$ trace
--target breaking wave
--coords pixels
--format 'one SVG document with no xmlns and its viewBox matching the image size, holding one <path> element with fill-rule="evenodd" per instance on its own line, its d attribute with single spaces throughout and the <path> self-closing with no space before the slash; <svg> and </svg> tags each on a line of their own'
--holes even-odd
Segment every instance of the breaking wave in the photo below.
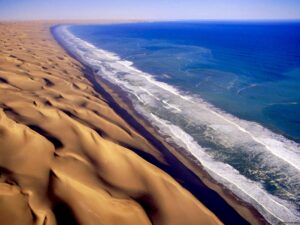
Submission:
<svg viewBox="0 0 300 225">
<path fill-rule="evenodd" d="M 300 223 L 299 207 L 300 203 L 300 146 L 296 143 L 270 131 L 259 124 L 253 122 L 242 120 L 218 109 L 196 96 L 190 96 L 167 84 L 156 80 L 153 76 L 134 67 L 132 62 L 121 59 L 118 55 L 99 48 L 75 36 L 68 30 L 68 26 L 62 25 L 55 28 L 54 32 L 62 44 L 81 62 L 92 69 L 105 80 L 118 86 L 128 94 L 136 110 L 155 126 L 157 130 L 166 136 L 168 141 L 182 147 L 196 158 L 203 167 L 216 181 L 220 182 L 240 198 L 252 205 L 272 224 Z"/>
</svg>

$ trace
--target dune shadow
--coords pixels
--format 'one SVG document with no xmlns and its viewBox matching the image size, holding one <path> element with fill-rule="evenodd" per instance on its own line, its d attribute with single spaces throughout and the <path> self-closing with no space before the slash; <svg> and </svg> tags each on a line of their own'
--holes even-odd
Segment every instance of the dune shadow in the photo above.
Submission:
<svg viewBox="0 0 300 225">
<path fill-rule="evenodd" d="M 53 144 L 56 150 L 57 149 L 62 148 L 64 146 L 62 142 L 57 138 L 52 135 L 48 132 L 42 128 L 36 125 L 30 124 L 26 125 L 31 129 L 43 136 Z"/>
</svg>

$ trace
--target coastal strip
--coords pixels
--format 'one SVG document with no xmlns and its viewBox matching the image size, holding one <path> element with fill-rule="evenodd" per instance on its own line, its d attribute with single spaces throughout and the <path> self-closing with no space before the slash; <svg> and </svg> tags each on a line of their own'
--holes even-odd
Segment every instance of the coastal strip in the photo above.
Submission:
<svg viewBox="0 0 300 225">
<path fill-rule="evenodd" d="M 88 69 L 69 56 L 54 40 L 49 29 L 52 23 L 26 22 L 22 23 L 1 23 L 0 70 L 0 167 L 1 171 L 0 182 L 0 221 L 6 224 L 87 224 L 91 223 L 108 224 L 222 224 L 230 219 L 235 222 L 230 224 L 247 224 L 245 220 L 215 192 L 205 186 L 196 174 L 188 161 L 180 162 L 180 156 L 174 157 L 175 153 L 155 132 L 152 128 L 132 115 L 127 104 L 116 98 L 109 87 L 103 83 Z M 253 223 L 259 224 L 263 222 L 253 213 Z M 208 196 L 205 206 L 200 196 Z M 220 211 L 208 210 L 210 204 Z M 188 170 L 184 164 L 189 164 Z M 215 215 L 219 216 L 220 220 Z"/>
<path fill-rule="evenodd" d="M 125 224 L 200 224 L 222 224 L 216 216 L 165 172 L 141 158 L 132 149 L 150 154 L 164 162 L 163 156 L 149 141 L 137 132 L 109 106 L 108 101 L 94 89 L 94 85 L 85 78 L 82 65 L 67 55 L 50 34 L 49 23 L 1 23 L 0 82 L 0 167 L 1 171 L 0 194 L 0 222 L 6 224 Z"/>
<path fill-rule="evenodd" d="M 211 177 L 194 156 L 186 150 L 172 142 L 166 142 L 169 138 L 157 132 L 158 128 L 154 127 L 143 115 L 136 111 L 131 99 L 128 98 L 128 94 L 116 84 L 103 78 L 96 66 L 92 67 L 81 54 L 77 54 L 76 50 L 78 46 L 74 46 L 73 39 L 69 43 L 64 31 L 67 25 L 58 25 L 52 27 L 52 34 L 56 39 L 65 49 L 68 53 L 85 66 L 85 75 L 95 86 L 96 90 L 107 99 L 109 99 L 110 106 L 148 140 L 163 154 L 165 159 L 169 162 L 168 166 L 162 165 L 160 161 L 142 152 L 136 151 L 140 156 L 161 168 L 169 174 L 193 194 L 212 211 L 226 224 L 248 224 L 248 222 L 252 224 L 268 224 L 267 220 L 259 213 L 255 207 L 238 197 L 230 190 L 215 179 Z M 95 63 L 103 57 L 102 55 L 99 59 L 95 59 Z M 85 46 L 80 50 L 85 51 Z M 85 43 L 89 47 L 89 43 Z"/>
</svg>

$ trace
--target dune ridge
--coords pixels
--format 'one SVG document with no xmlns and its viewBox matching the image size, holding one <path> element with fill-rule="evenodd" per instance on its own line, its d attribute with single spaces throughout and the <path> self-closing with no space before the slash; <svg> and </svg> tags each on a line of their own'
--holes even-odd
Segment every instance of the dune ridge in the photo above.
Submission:
<svg viewBox="0 0 300 225">
<path fill-rule="evenodd" d="M 49 33 L 50 23 L 0 23 L 0 30 L 0 183 L 0 224 L 12 225 L 27 224 L 47 225 L 64 224 L 136 224 L 140 225 L 145 224 L 165 225 L 222 224 L 217 217 L 165 172 L 135 154 L 132 149 L 146 152 L 161 162 L 167 164 L 160 152 L 109 107 L 106 99 L 93 89 L 93 85 L 84 76 L 81 65 L 61 49 Z"/>
</svg>

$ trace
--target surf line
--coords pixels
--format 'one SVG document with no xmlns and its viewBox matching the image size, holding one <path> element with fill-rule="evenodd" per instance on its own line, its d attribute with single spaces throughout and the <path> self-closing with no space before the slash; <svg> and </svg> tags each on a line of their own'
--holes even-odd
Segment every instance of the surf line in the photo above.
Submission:
<svg viewBox="0 0 300 225">
<path fill-rule="evenodd" d="M 297 170 L 299 171 L 300 169 L 300 164 L 295 162 L 293 162 L 274 151 L 273 149 L 262 141 L 255 137 L 253 134 L 237 124 L 216 112 L 207 107 L 205 108 L 208 112 L 209 111 L 218 117 L 237 128 L 239 130 L 248 135 L 256 142 L 262 145 L 270 152 L 275 156 L 286 162 L 288 164 L 292 166 Z M 167 88 L 163 86 L 170 86 L 167 84 L 161 85 L 162 82 L 157 81 L 155 80 L 149 75 L 130 66 L 129 68 L 134 71 L 138 71 L 143 74 L 144 77 L 151 83 L 160 88 L 183 99 L 184 100 L 194 104 L 196 104 L 196 103 L 186 96 L 182 96 L 182 95 L 173 90 L 170 90 L 170 88 L 173 89 L 173 87 Z"/>
<path fill-rule="evenodd" d="M 213 173 L 215 176 L 220 177 L 228 182 L 228 183 L 233 185 L 239 190 L 251 199 L 258 205 L 267 212 L 274 218 L 283 223 L 285 223 L 284 219 L 276 215 L 275 216 L 275 212 L 269 210 L 270 207 L 264 205 L 254 196 L 245 190 L 235 182 L 234 182 L 226 177 L 219 174 L 210 166 L 202 160 L 200 156 L 197 156 L 192 149 L 190 149 L 189 145 L 185 142 L 183 142 L 190 153 L 199 160 L 199 161 L 208 173 Z M 290 213 L 290 210 L 285 205 L 281 204 L 272 198 L 260 188 L 257 184 L 253 183 L 250 183 L 256 188 L 263 193 L 265 198 L 267 198 L 269 202 L 270 201 L 276 204 L 280 209 Z M 152 118 L 157 122 L 163 126 L 166 126 L 162 120 L 152 113 L 150 114 Z M 177 139 L 181 140 L 181 137 L 174 133 L 172 129 L 169 128 L 168 123 L 170 123 L 166 121 L 168 129 L 172 134 L 171 136 L 175 137 L 176 139 L 174 141 L 176 142 L 176 140 Z M 196 143 L 195 142 L 195 147 L 201 151 L 206 155 L 205 151 L 201 150 L 203 148 Z M 247 182 L 249 180 L 248 179 L 244 177 L 242 178 L 245 178 Z M 288 215 L 290 215 L 294 216 L 294 214 L 292 213 Z M 249 202 L 252 206 L 253 204 L 254 203 Z M 223 185 L 227 188 L 225 184 L 223 184 Z M 238 196 L 237 192 L 235 194 Z M 256 209 L 260 211 L 258 208 Z M 264 215 L 264 213 L 261 214 Z M 216 179 L 215 177 L 214 180 Z"/>
</svg>

